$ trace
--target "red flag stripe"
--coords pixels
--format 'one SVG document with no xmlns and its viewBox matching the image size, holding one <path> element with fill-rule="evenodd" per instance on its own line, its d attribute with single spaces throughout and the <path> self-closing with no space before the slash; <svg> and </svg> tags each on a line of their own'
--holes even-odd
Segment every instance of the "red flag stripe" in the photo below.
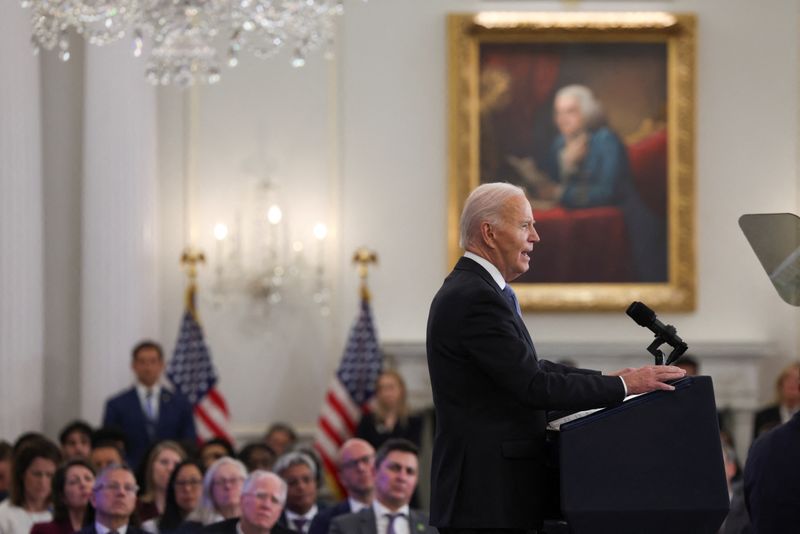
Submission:
<svg viewBox="0 0 800 534">
<path fill-rule="evenodd" d="M 335 430 L 326 419 L 320 419 L 319 424 L 321 428 L 328 437 L 333 441 L 337 448 L 341 446 L 344 442 L 346 438 L 335 431 Z"/>
<path fill-rule="evenodd" d="M 212 388 L 207 395 L 208 399 L 212 402 L 223 412 L 226 417 L 229 417 L 229 413 L 227 405 L 225 399 L 221 395 L 216 389 L 217 388 Z"/>
<path fill-rule="evenodd" d="M 196 417 L 200 419 L 215 435 L 227 436 L 227 432 L 224 431 L 206 412 L 199 404 L 195 406 L 194 410 Z"/>
<path fill-rule="evenodd" d="M 338 398 L 330 391 L 329 391 L 326 397 L 326 400 L 329 404 L 340 416 L 352 434 L 354 434 L 356 429 L 356 424 L 350 417 L 346 409 L 342 404 Z"/>
</svg>

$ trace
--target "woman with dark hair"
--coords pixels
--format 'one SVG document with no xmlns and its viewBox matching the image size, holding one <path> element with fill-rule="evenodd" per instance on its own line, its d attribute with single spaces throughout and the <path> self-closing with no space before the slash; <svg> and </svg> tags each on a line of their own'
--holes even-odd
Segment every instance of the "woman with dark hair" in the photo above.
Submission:
<svg viewBox="0 0 800 534">
<path fill-rule="evenodd" d="M 143 529 L 154 534 L 168 534 L 176 532 L 184 523 L 188 515 L 198 507 L 202 493 L 203 475 L 202 466 L 195 460 L 185 460 L 175 467 L 169 480 L 166 492 L 166 498 L 164 512 L 160 518 L 147 521 L 142 525 Z"/>
<path fill-rule="evenodd" d="M 34 438 L 18 448 L 14 454 L 12 472 L 12 481 L 10 498 L 0 503 L 0 534 L 29 534 L 34 523 L 52 521 L 52 515 L 49 509 L 51 500 L 52 480 L 61 458 L 60 449 L 53 443 L 43 438 Z"/>
<path fill-rule="evenodd" d="M 215 462 L 222 457 L 235 457 L 235 452 L 233 447 L 230 442 L 223 438 L 217 437 L 205 441 L 200 448 L 199 453 L 199 457 L 204 468 L 207 469 Z"/>
<path fill-rule="evenodd" d="M 53 521 L 45 523 L 37 523 L 31 529 L 30 534 L 73 534 L 91 521 L 88 503 L 95 480 L 95 474 L 90 464 L 85 459 L 73 459 L 56 470 L 52 484 Z"/>
<path fill-rule="evenodd" d="M 147 458 L 145 472 L 145 485 L 143 494 L 138 498 L 137 510 L 140 518 L 143 522 L 159 516 L 163 513 L 165 506 L 167 489 L 170 478 L 176 466 L 186 458 L 186 454 L 180 445 L 175 441 L 165 440 L 155 445 Z"/>
</svg>

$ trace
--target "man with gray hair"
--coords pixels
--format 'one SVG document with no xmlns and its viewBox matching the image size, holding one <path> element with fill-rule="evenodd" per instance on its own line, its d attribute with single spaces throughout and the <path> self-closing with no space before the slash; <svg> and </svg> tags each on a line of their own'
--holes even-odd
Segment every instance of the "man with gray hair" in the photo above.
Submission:
<svg viewBox="0 0 800 534">
<path fill-rule="evenodd" d="M 82 528 L 79 534 L 146 534 L 143 530 L 129 524 L 130 518 L 136 507 L 138 487 L 134 475 L 128 467 L 117 464 L 111 464 L 99 473 L 96 479 L 90 497 L 90 501 L 95 511 L 95 522 Z"/>
<path fill-rule="evenodd" d="M 605 376 L 600 373 L 539 360 L 522 317 L 520 306 L 509 283 L 528 270 L 532 249 L 540 241 L 530 203 L 520 188 L 506 183 L 492 183 L 478 186 L 467 199 L 461 217 L 461 241 L 466 250 L 432 302 L 427 327 L 427 355 L 437 421 L 432 461 L 431 522 L 444 534 L 504 530 L 528 532 L 540 529 L 545 518 L 546 480 L 545 449 L 546 409 L 584 410 L 620 403 L 626 395 L 674 388 L 664 382 L 684 376 L 684 371 L 674 366 L 648 366 L 637 369 L 624 369 Z"/>
<path fill-rule="evenodd" d="M 279 521 L 280 525 L 299 533 L 308 534 L 312 521 L 320 509 L 317 499 L 317 465 L 308 453 L 295 451 L 283 455 L 276 462 L 274 470 L 286 483 L 288 487 L 285 509 Z"/>
<path fill-rule="evenodd" d="M 289 534 L 290 531 L 276 524 L 286 501 L 287 489 L 286 483 L 276 474 L 262 470 L 254 470 L 244 482 L 240 499 L 241 517 L 229 519 L 209 525 L 203 529 L 203 534 Z"/>
</svg>

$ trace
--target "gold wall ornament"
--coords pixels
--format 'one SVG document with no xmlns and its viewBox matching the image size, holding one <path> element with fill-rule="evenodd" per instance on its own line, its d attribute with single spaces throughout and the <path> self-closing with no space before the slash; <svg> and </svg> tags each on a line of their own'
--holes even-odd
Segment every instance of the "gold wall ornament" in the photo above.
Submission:
<svg viewBox="0 0 800 534">
<path fill-rule="evenodd" d="M 466 198 L 481 182 L 506 181 L 525 187 L 531 198 L 542 239 L 531 256 L 530 271 L 513 284 L 523 310 L 529 311 L 576 311 L 623 310 L 636 299 L 662 311 L 690 311 L 696 306 L 695 197 L 695 95 L 696 17 L 692 14 L 657 12 L 615 13 L 570 12 L 449 14 L 447 21 L 448 49 L 448 127 L 449 131 L 448 270 L 464 252 L 459 246 L 459 219 Z M 608 128 L 616 133 L 630 154 L 630 143 L 645 141 L 656 130 L 660 130 L 665 164 L 659 168 L 667 178 L 661 181 L 663 214 L 660 219 L 666 229 L 664 274 L 647 280 L 619 273 L 614 281 L 571 279 L 541 282 L 534 279 L 553 258 L 548 249 L 558 242 L 574 251 L 587 251 L 584 265 L 613 264 L 607 245 L 616 241 L 586 243 L 578 239 L 564 241 L 560 232 L 544 233 L 546 215 L 559 207 L 558 200 L 538 198 L 534 178 L 526 178 L 508 162 L 515 150 L 541 154 L 550 151 L 558 134 L 552 118 L 553 95 L 559 88 L 574 84 L 589 86 L 607 112 Z M 518 57 L 532 54 L 542 67 L 537 71 Z M 605 70 L 592 62 L 593 54 L 607 54 Z M 529 146 L 506 148 L 527 135 L 532 141 Z M 565 218 L 576 217 L 580 210 L 563 208 Z M 512 79 L 508 86 L 486 82 L 504 80 L 504 72 Z M 618 273 L 635 272 L 635 265 L 622 265 Z M 526 126 L 520 117 L 528 115 L 537 117 Z M 535 94 L 519 92 L 525 82 Z M 532 156 L 539 172 L 545 166 Z M 568 272 L 548 265 L 555 274 Z M 648 53 L 658 60 L 647 63 Z M 642 77 L 631 76 L 639 67 Z"/>
<path fill-rule="evenodd" d="M 361 281 L 360 284 L 360 295 L 363 300 L 370 300 L 371 296 L 367 284 L 369 264 L 377 264 L 378 260 L 377 253 L 365 247 L 360 247 L 355 251 L 352 262 L 357 265 L 357 271 Z"/>
</svg>

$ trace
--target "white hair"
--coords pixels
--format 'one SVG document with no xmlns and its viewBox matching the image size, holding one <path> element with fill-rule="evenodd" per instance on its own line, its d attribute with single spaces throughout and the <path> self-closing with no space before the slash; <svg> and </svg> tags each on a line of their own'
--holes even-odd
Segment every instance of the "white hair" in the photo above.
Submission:
<svg viewBox="0 0 800 534">
<path fill-rule="evenodd" d="M 235 467 L 243 480 L 247 475 L 247 470 L 242 462 L 230 457 L 225 456 L 218 459 L 209 467 L 204 476 L 203 487 L 203 491 L 200 504 L 190 515 L 188 519 L 198 521 L 205 525 L 215 521 L 217 512 L 215 503 L 213 499 L 213 480 L 216 473 L 222 465 L 231 465 Z"/>
<path fill-rule="evenodd" d="M 273 471 L 280 474 L 290 467 L 297 465 L 306 465 L 311 472 L 312 476 L 316 479 L 317 473 L 317 465 L 308 453 L 298 451 L 294 451 L 285 454 L 278 458 L 278 459 L 273 467 Z"/>
<path fill-rule="evenodd" d="M 252 487 L 262 480 L 269 479 L 279 482 L 279 493 L 278 497 L 282 505 L 285 505 L 288 489 L 286 482 L 280 477 L 274 473 L 264 470 L 259 469 L 252 472 L 245 481 L 242 490 L 242 495 L 249 493 Z"/>
<path fill-rule="evenodd" d="M 575 84 L 562 87 L 556 92 L 555 99 L 566 97 L 573 98 L 576 100 L 586 123 L 587 127 L 591 128 L 595 128 L 601 125 L 605 122 L 605 116 L 602 106 L 589 88 L 583 85 Z"/>
<path fill-rule="evenodd" d="M 488 222 L 493 225 L 498 223 L 505 203 L 508 199 L 518 196 L 525 196 L 524 190 L 520 187 L 509 183 L 501 182 L 483 184 L 474 189 L 468 197 L 464 205 L 460 220 L 460 246 L 465 249 L 472 245 L 476 245 L 480 237 L 480 227 L 483 222 Z"/>
</svg>

